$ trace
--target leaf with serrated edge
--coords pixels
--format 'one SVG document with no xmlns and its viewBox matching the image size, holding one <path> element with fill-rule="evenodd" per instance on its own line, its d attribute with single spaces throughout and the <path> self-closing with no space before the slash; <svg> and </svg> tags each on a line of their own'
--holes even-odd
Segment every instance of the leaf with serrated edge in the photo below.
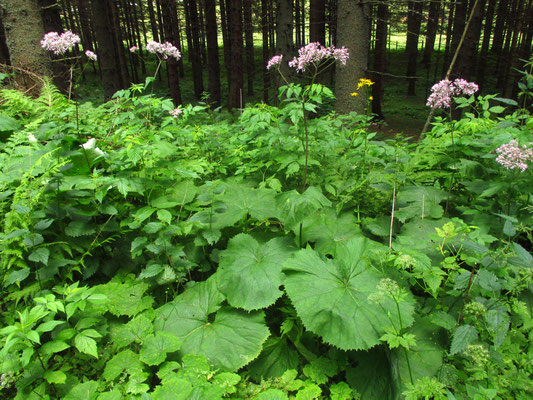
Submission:
<svg viewBox="0 0 533 400">
<path fill-rule="evenodd" d="M 361 349 L 368 349 L 379 343 L 385 327 L 390 326 L 389 315 L 396 327 L 400 325 L 396 305 L 390 298 L 385 298 L 379 305 L 369 302 L 368 297 L 375 292 L 378 284 L 386 276 L 369 265 L 363 256 L 370 243 L 366 238 L 357 238 L 338 246 L 337 256 L 337 260 L 321 259 L 317 253 L 310 249 L 301 250 L 285 263 L 283 270 L 286 277 L 284 282 L 287 293 L 306 328 L 323 338 L 327 342 L 344 350 Z M 399 304 L 404 329 L 413 322 L 414 299 L 410 295 Z"/>
<path fill-rule="evenodd" d="M 235 370 L 247 364 L 259 355 L 263 343 L 269 335 L 269 331 L 264 321 L 264 316 L 262 312 L 253 312 L 249 313 L 229 308 L 219 309 L 224 298 L 216 287 L 216 281 L 212 278 L 198 284 L 187 290 L 173 301 L 156 310 L 157 316 L 154 324 L 156 331 L 166 331 L 174 334 L 184 342 L 178 353 L 182 355 L 191 354 L 203 355 L 216 367 L 231 370 Z M 216 313 L 213 323 L 211 314 Z"/>
<path fill-rule="evenodd" d="M 159 365 L 165 360 L 166 354 L 177 351 L 181 346 L 181 341 L 173 334 L 166 332 L 158 332 L 154 335 L 151 335 L 147 337 L 140 352 L 140 360 L 149 365 Z"/>
<path fill-rule="evenodd" d="M 283 263 L 292 253 L 293 248 L 288 238 L 275 238 L 264 244 L 259 244 L 252 236 L 245 234 L 240 234 L 231 239 L 228 244 L 228 248 L 220 254 L 220 265 L 216 274 L 219 289 L 226 296 L 228 301 L 232 306 L 242 308 L 246 310 L 253 310 L 267 307 L 274 303 L 283 293 L 278 289 L 281 285 L 281 268 Z"/>
</svg>

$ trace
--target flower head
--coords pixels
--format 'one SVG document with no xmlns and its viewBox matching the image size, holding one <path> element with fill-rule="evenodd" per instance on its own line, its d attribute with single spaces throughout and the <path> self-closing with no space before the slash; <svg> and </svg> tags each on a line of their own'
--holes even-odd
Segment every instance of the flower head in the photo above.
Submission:
<svg viewBox="0 0 533 400">
<path fill-rule="evenodd" d="M 362 78 L 359 81 L 357 86 L 357 90 L 358 90 L 365 86 L 371 86 L 376 82 L 371 81 L 370 79 Z"/>
<path fill-rule="evenodd" d="M 85 51 L 85 56 L 86 54 L 87 58 L 93 61 L 97 61 L 97 55 L 93 52 L 89 50 Z"/>
<path fill-rule="evenodd" d="M 295 68 L 299 72 L 305 72 L 312 64 L 316 67 L 323 61 L 330 59 L 341 61 L 342 65 L 346 65 L 349 55 L 347 47 L 337 48 L 333 46 L 327 47 L 322 46 L 319 42 L 313 42 L 299 49 L 298 53 L 298 57 L 295 57 L 288 63 L 290 67 Z"/>
<path fill-rule="evenodd" d="M 173 110 L 169 111 L 169 113 L 172 117 L 177 118 L 183 113 L 183 110 L 179 109 L 181 108 L 176 108 Z"/>
<path fill-rule="evenodd" d="M 78 43 L 80 43 L 80 37 L 68 30 L 60 35 L 56 32 L 50 32 L 44 35 L 44 39 L 40 41 L 41 47 L 47 50 L 52 52 L 57 55 L 61 55 L 65 53 Z"/>
<path fill-rule="evenodd" d="M 280 65 L 282 61 L 283 55 L 276 55 L 271 58 L 267 64 L 266 69 L 269 70 L 273 67 L 276 66 Z"/>
<path fill-rule="evenodd" d="M 431 89 L 432 92 L 427 101 L 426 105 L 435 109 L 442 108 L 449 108 L 452 102 L 452 98 L 464 95 L 472 95 L 479 90 L 478 85 L 472 82 L 469 82 L 463 79 L 457 79 L 453 82 L 447 79 L 445 79 L 435 84 Z"/>
<path fill-rule="evenodd" d="M 516 140 L 512 140 L 508 143 L 502 145 L 496 149 L 496 153 L 498 153 L 498 157 L 496 159 L 497 162 L 506 168 L 511 170 L 514 169 L 520 169 L 523 173 L 528 167 L 528 161 L 533 162 L 533 148 L 529 148 L 526 146 L 520 146 Z"/>
<path fill-rule="evenodd" d="M 134 52 L 138 51 L 140 49 L 136 46 L 133 46 L 128 50 L 133 53 Z"/>
<path fill-rule="evenodd" d="M 177 48 L 168 42 L 163 43 L 159 43 L 154 41 L 151 41 L 147 44 L 146 49 L 147 51 L 162 57 L 162 59 L 167 60 L 170 56 L 178 60 L 181 58 L 181 54 Z"/>
</svg>

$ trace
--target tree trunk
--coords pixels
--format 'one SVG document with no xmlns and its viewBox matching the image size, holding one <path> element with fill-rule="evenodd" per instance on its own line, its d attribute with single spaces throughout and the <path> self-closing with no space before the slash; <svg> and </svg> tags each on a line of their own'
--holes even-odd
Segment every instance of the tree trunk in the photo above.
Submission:
<svg viewBox="0 0 533 400">
<path fill-rule="evenodd" d="M 92 16 L 92 20 L 94 24 L 94 29 L 95 37 L 98 43 L 98 59 L 100 66 L 105 101 L 109 100 L 115 92 L 122 88 L 120 82 L 120 72 L 116 62 L 116 58 L 114 32 L 111 13 L 107 0 L 91 0 Z"/>
<path fill-rule="evenodd" d="M 229 34 L 228 29 L 228 15 L 226 7 L 226 0 L 220 0 L 221 26 L 223 41 L 224 65 L 226 72 L 226 76 L 229 87 L 230 78 L 231 62 L 231 46 Z"/>
<path fill-rule="evenodd" d="M 199 14 L 198 15 L 199 18 L 200 36 L 201 62 L 203 66 L 207 64 L 207 52 L 206 43 L 205 20 L 205 0 L 199 0 L 198 5 Z"/>
<path fill-rule="evenodd" d="M 277 0 L 276 15 L 276 48 L 275 55 L 283 55 L 283 61 L 280 66 L 280 71 L 286 79 L 291 80 L 291 72 L 288 66 L 288 61 L 290 61 L 294 54 L 293 29 L 292 7 L 290 0 Z M 275 93 L 278 93 L 277 89 L 285 84 L 276 74 L 277 79 L 276 84 Z"/>
<path fill-rule="evenodd" d="M 379 119 L 383 119 L 382 102 L 383 102 L 384 82 L 382 72 L 385 72 L 386 68 L 387 35 L 388 19 L 388 4 L 385 2 L 380 2 L 377 6 L 376 41 L 375 39 L 374 58 L 374 65 L 373 69 L 377 72 L 373 76 L 374 85 L 372 87 L 372 113 L 378 116 Z"/>
<path fill-rule="evenodd" d="M 35 0 L 1 0 L 2 12 L 2 19 L 4 26 L 7 46 L 9 50 L 11 65 L 17 68 L 15 78 L 17 85 L 24 90 L 29 90 L 33 94 L 37 94 L 42 85 L 42 76 L 51 76 L 52 72 L 50 58 L 45 50 L 41 48 L 40 43 L 44 35 L 44 28 L 39 6 Z"/>
<path fill-rule="evenodd" d="M 326 43 L 325 35 L 326 5 L 326 0 L 310 0 L 309 13 L 309 21 L 310 39 L 309 37 L 310 42 L 319 42 L 323 45 L 327 44 Z"/>
<path fill-rule="evenodd" d="M 230 110 L 234 108 L 241 108 L 244 102 L 243 97 L 243 54 L 244 50 L 243 43 L 242 5 L 242 0 L 228 0 L 228 4 L 229 8 L 228 13 L 229 20 L 228 18 L 229 35 L 231 46 L 231 55 L 232 59 L 231 63 L 230 72 L 229 90 L 228 107 Z"/>
<path fill-rule="evenodd" d="M 446 37 L 445 44 L 445 48 L 443 60 L 443 68 L 442 75 L 445 75 L 449 67 L 449 62 L 451 59 L 450 54 L 451 50 L 450 48 L 452 37 L 452 32 L 454 16 L 455 8 L 455 0 L 451 0 L 448 4 L 448 14 L 446 30 L 445 37 Z M 445 19 L 443 16 L 443 21 Z"/>
<path fill-rule="evenodd" d="M 263 61 L 262 65 L 263 77 L 263 101 L 268 104 L 269 102 L 269 98 L 270 78 L 269 71 L 265 68 L 269 60 L 269 34 L 268 11 L 268 0 L 261 0 L 261 18 L 262 40 L 262 49 Z"/>
<path fill-rule="evenodd" d="M 150 24 L 152 32 L 153 40 L 157 42 L 159 42 L 158 28 L 155 13 L 154 14 L 153 0 L 147 0 L 147 6 L 150 20 Z"/>
<path fill-rule="evenodd" d="M 0 64 L 10 65 L 10 59 L 9 50 L 7 44 L 6 39 L 3 22 L 2 21 L 2 13 L 0 8 Z"/>
<path fill-rule="evenodd" d="M 429 69 L 431 65 L 431 56 L 434 50 L 436 36 L 441 6 L 440 0 L 436 1 L 431 1 L 429 7 L 428 18 L 426 32 L 426 40 L 422 62 L 426 69 Z"/>
<path fill-rule="evenodd" d="M 246 47 L 247 81 L 247 96 L 254 96 L 254 74 L 255 70 L 254 53 L 253 27 L 252 20 L 252 0 L 243 0 L 244 9 L 244 26 Z"/>
<path fill-rule="evenodd" d="M 495 7 L 497 0 L 489 0 L 487 9 L 486 14 L 482 44 L 480 52 L 478 59 L 479 59 L 477 66 L 477 76 L 476 80 L 480 90 L 483 90 L 484 83 L 485 77 L 485 71 L 487 63 L 488 53 L 489 46 L 492 33 L 494 13 Z"/>
<path fill-rule="evenodd" d="M 210 94 L 209 102 L 212 107 L 216 107 L 220 106 L 221 98 L 220 72 L 218 43 L 218 33 L 216 17 L 216 4 L 215 0 L 205 0 L 206 34 L 207 47 L 208 65 L 208 90 Z"/>
<path fill-rule="evenodd" d="M 178 28 L 176 6 L 174 0 L 160 0 L 163 23 L 163 30 L 165 34 L 164 39 L 174 45 L 179 41 L 177 30 Z M 171 97 L 175 106 L 181 105 L 182 101 L 179 81 L 178 64 L 175 58 L 169 57 L 166 62 L 167 68 L 168 80 Z"/>
<path fill-rule="evenodd" d="M 200 99 L 204 89 L 203 85 L 202 68 L 201 56 L 200 37 L 200 28 L 198 18 L 198 12 L 196 0 L 186 0 L 188 11 L 188 15 L 190 23 L 190 31 L 192 48 L 187 48 L 192 65 L 194 92 L 196 99 Z"/>
<path fill-rule="evenodd" d="M 118 63 L 120 73 L 121 81 L 121 88 L 125 88 L 129 86 L 130 82 L 131 82 L 127 66 L 124 48 L 124 42 L 123 40 L 118 9 L 116 3 L 112 0 L 108 0 L 108 3 L 111 10 L 113 29 L 114 33 L 116 57 L 115 59 Z M 109 36 L 108 38 L 105 40 L 109 40 Z"/>
<path fill-rule="evenodd" d="M 407 33 L 406 44 L 406 55 L 408 59 L 407 71 L 406 75 L 408 76 L 408 85 L 407 96 L 415 96 L 415 91 L 416 80 L 415 76 L 417 71 L 418 41 L 420 31 L 422 11 L 423 11 L 423 3 L 418 1 L 408 1 Z"/>
<path fill-rule="evenodd" d="M 350 96 L 355 89 L 354 84 L 360 79 L 365 77 L 368 63 L 368 46 L 370 34 L 370 26 L 368 8 L 367 3 L 362 0 L 339 0 L 337 11 L 337 46 L 345 46 L 349 49 L 350 57 L 345 67 L 336 67 L 336 76 L 335 93 L 337 98 L 335 108 L 338 113 L 344 114 L 355 111 L 361 114 L 365 113 L 366 99 L 364 95 Z"/>
</svg>

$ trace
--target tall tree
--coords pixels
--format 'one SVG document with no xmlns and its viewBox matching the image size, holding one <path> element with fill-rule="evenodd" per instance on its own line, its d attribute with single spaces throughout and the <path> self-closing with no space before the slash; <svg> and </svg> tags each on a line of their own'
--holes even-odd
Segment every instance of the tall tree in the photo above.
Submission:
<svg viewBox="0 0 533 400">
<path fill-rule="evenodd" d="M 210 104 L 214 107 L 219 106 L 221 101 L 220 67 L 219 61 L 218 38 L 218 33 L 216 17 L 216 4 L 215 0 L 205 0 L 206 34 L 208 65 L 208 89 L 210 96 Z"/>
<path fill-rule="evenodd" d="M 490 42 L 492 34 L 494 13 L 497 0 L 488 0 L 488 4 L 487 9 L 485 15 L 485 19 L 483 37 L 481 48 L 479 55 L 479 61 L 477 64 L 477 74 L 476 81 L 481 90 L 483 90 L 485 79 L 485 72 L 487 63 L 487 59 Z"/>
<path fill-rule="evenodd" d="M 243 37 L 242 8 L 242 0 L 228 0 L 229 9 L 228 12 L 228 25 L 231 53 L 230 77 L 229 86 L 228 109 L 241 108 L 244 102 L 243 97 L 243 52 L 244 54 Z"/>
<path fill-rule="evenodd" d="M 175 45 L 178 41 L 177 26 L 177 20 L 176 3 L 172 0 L 160 0 L 163 23 L 164 36 L 165 40 Z M 178 63 L 173 57 L 169 57 L 166 61 L 168 81 L 171 97 L 175 106 L 179 106 L 182 102 L 180 86 L 179 80 Z"/>
<path fill-rule="evenodd" d="M 247 93 L 250 97 L 254 95 L 254 91 L 253 87 L 255 74 L 254 76 L 255 69 L 254 54 L 253 25 L 252 20 L 252 0 L 243 0 L 244 12 L 244 25 L 246 48 L 246 58 L 247 80 Z"/>
<path fill-rule="evenodd" d="M 415 77 L 417 70 L 418 46 L 418 41 L 420 30 L 422 16 L 423 4 L 421 1 L 408 1 L 407 31 L 406 46 L 406 54 L 408 61 L 407 69 L 408 85 L 407 95 L 414 96 L 415 92 L 416 79 Z"/>
<path fill-rule="evenodd" d="M 38 77 L 47 76 L 51 76 L 52 72 L 50 58 L 44 49 L 41 48 L 39 43 L 43 38 L 45 32 L 40 12 L 40 8 L 36 0 L 1 0 L 0 4 L 2 8 L 2 19 L 4 26 L 7 46 L 9 50 L 11 64 L 17 71 L 15 79 L 17 84 L 21 87 L 27 90 L 34 89 L 34 93 L 37 93 L 43 81 Z"/>
<path fill-rule="evenodd" d="M 269 32 L 268 9 L 268 0 L 261 0 L 261 19 L 262 41 L 262 51 L 263 61 L 262 65 L 263 75 L 263 100 L 266 104 L 269 100 L 270 76 L 268 70 L 266 70 L 266 66 L 269 60 L 270 53 L 269 52 Z"/>
<path fill-rule="evenodd" d="M 372 78 L 374 84 L 372 87 L 372 113 L 378 116 L 378 118 L 383 119 L 382 104 L 383 100 L 384 84 L 383 73 L 386 69 L 387 34 L 388 22 L 388 16 L 389 12 L 388 7 L 388 3 L 381 1 L 377 6 L 376 19 L 377 17 L 376 26 L 374 56 L 374 64 L 373 68 L 375 72 Z"/>
<path fill-rule="evenodd" d="M 192 65 L 194 92 L 195 98 L 200 99 L 204 89 L 203 85 L 202 68 L 200 38 L 200 27 L 199 22 L 198 9 L 196 0 L 186 0 L 185 3 L 187 7 L 187 13 L 186 17 L 189 21 L 190 28 L 189 33 L 191 36 L 191 47 L 188 48 L 189 57 Z"/>
<path fill-rule="evenodd" d="M 350 96 L 354 89 L 354 84 L 360 79 L 365 77 L 367 68 L 369 47 L 370 29 L 368 2 L 361 0 L 338 0 L 337 17 L 337 46 L 345 46 L 349 49 L 350 57 L 345 67 L 336 67 L 336 76 L 335 93 L 337 98 L 335 108 L 338 113 L 343 114 L 355 111 L 361 114 L 365 112 L 366 100 L 363 96 Z"/>
<path fill-rule="evenodd" d="M 114 29 L 110 8 L 108 0 L 91 0 L 92 20 L 94 24 L 94 32 L 98 45 L 98 57 L 100 68 L 105 100 L 109 100 L 115 92 L 122 88 L 119 67 L 116 61 L 117 53 L 115 50 Z"/>
<path fill-rule="evenodd" d="M 281 73 L 288 79 L 290 79 L 291 72 L 287 62 L 292 59 L 294 53 L 293 30 L 294 28 L 292 14 L 292 0 L 276 0 L 276 43 L 275 54 L 279 55 L 283 55 L 283 61 L 280 66 Z M 277 89 L 285 84 L 277 74 L 275 93 L 277 93 Z"/>
<path fill-rule="evenodd" d="M 423 56 L 422 62 L 426 69 L 429 69 L 431 62 L 431 56 L 434 50 L 436 36 L 441 6 L 441 0 L 435 1 L 430 1 L 429 7 L 428 18 L 426 28 L 426 41 Z"/>
<path fill-rule="evenodd" d="M 309 13 L 309 28 L 310 42 L 319 42 L 323 45 L 327 44 L 326 43 L 326 32 L 325 28 L 326 18 L 326 0 L 310 0 Z"/>
<path fill-rule="evenodd" d="M 0 11 L 0 64 L 10 65 L 10 59 L 9 50 L 7 44 L 6 39 L 3 22 L 2 21 L 2 14 Z"/>
</svg>

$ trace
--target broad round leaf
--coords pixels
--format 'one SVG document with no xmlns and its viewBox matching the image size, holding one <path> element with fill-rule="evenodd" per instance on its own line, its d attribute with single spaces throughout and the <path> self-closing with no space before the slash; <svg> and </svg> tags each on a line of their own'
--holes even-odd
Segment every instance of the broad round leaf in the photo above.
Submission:
<svg viewBox="0 0 533 400">
<path fill-rule="evenodd" d="M 269 331 L 264 321 L 264 316 L 262 312 L 256 312 L 248 313 L 227 307 L 220 309 L 221 304 L 224 298 L 217 289 L 214 277 L 187 290 L 173 301 L 158 309 L 155 324 L 155 331 L 166 331 L 175 335 L 184 342 L 178 353 L 182 355 L 191 354 L 204 355 L 214 367 L 235 370 L 247 364 L 259 355 L 263 343 L 269 335 Z"/>
<path fill-rule="evenodd" d="M 384 298 L 379 305 L 369 301 L 368 297 L 377 291 L 378 284 L 385 276 L 370 265 L 364 258 L 364 254 L 368 247 L 368 239 L 358 238 L 347 242 L 340 247 L 343 251 L 337 251 L 337 260 L 328 259 L 324 260 L 315 252 L 309 249 L 301 250 L 285 263 L 283 271 L 286 276 L 284 283 L 287 293 L 306 328 L 323 338 L 327 342 L 344 350 L 359 349 L 368 349 L 379 343 L 385 328 L 393 324 L 399 328 L 399 321 L 396 303 L 389 298 Z M 404 329 L 413 322 L 414 300 L 410 296 L 399 304 Z"/>
<path fill-rule="evenodd" d="M 275 238 L 264 244 L 259 244 L 252 236 L 245 234 L 240 234 L 231 239 L 226 250 L 221 253 L 220 265 L 216 274 L 219 289 L 226 296 L 228 301 L 232 306 L 242 308 L 246 310 L 253 310 L 267 307 L 274 303 L 283 293 L 278 289 L 281 285 L 281 268 L 284 261 L 292 255 L 293 247 L 287 238 Z"/>
</svg>

